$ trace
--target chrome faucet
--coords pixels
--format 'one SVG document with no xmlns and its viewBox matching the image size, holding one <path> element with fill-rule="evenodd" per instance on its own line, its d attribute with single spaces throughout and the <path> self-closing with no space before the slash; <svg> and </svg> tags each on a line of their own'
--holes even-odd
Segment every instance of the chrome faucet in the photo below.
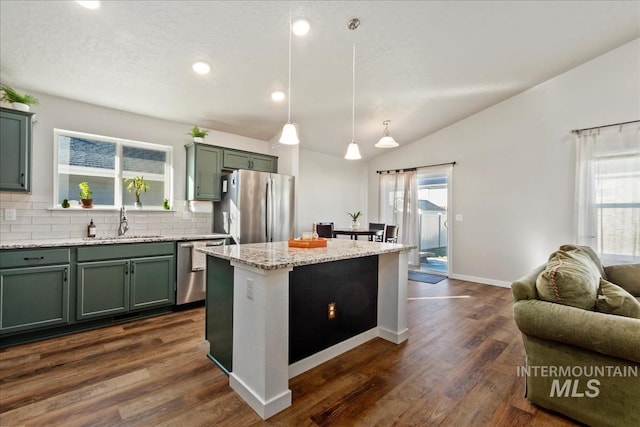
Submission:
<svg viewBox="0 0 640 427">
<path fill-rule="evenodd" d="M 125 234 L 128 230 L 129 229 L 128 224 L 125 207 L 123 205 L 120 210 L 120 222 L 118 232 L 118 236 L 124 236 Z"/>
</svg>

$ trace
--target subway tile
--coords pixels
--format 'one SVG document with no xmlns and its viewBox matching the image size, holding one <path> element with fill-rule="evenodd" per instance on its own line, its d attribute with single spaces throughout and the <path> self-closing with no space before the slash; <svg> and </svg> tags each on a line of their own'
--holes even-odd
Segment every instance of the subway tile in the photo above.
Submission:
<svg viewBox="0 0 640 427">
<path fill-rule="evenodd" d="M 39 224 L 41 225 L 25 224 L 11 224 L 11 233 L 17 233 L 28 232 L 33 233 L 51 231 L 51 225 Z"/>
</svg>

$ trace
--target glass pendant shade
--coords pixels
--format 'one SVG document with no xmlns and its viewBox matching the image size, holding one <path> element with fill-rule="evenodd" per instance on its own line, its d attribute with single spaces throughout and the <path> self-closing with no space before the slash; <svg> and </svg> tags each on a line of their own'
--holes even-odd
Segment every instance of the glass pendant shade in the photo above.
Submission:
<svg viewBox="0 0 640 427">
<path fill-rule="evenodd" d="M 357 160 L 361 159 L 361 155 L 357 144 L 354 140 L 348 145 L 348 149 L 347 152 L 345 156 L 345 159 L 350 160 Z"/>
<path fill-rule="evenodd" d="M 393 148 L 399 146 L 399 145 L 392 137 L 387 135 L 388 136 L 383 136 L 375 145 L 375 147 L 382 148 Z"/>
<path fill-rule="evenodd" d="M 296 145 L 300 143 L 298 136 L 296 126 L 289 122 L 284 125 L 279 141 L 281 144 L 288 145 Z"/>
</svg>

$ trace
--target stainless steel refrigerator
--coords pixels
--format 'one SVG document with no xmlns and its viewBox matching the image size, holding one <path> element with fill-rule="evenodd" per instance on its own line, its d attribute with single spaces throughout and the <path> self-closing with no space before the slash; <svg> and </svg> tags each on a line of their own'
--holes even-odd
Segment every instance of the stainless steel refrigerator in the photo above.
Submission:
<svg viewBox="0 0 640 427">
<path fill-rule="evenodd" d="M 294 213 L 295 179 L 291 176 L 247 170 L 237 170 L 232 173 L 222 177 L 222 197 L 220 202 L 214 202 L 213 217 L 213 233 L 231 234 L 238 244 L 280 241 L 285 241 L 294 236 Z"/>
</svg>

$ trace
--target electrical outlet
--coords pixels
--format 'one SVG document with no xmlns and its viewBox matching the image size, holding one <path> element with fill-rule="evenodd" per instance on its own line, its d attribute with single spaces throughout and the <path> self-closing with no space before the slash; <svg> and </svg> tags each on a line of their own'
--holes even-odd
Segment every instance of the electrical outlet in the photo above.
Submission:
<svg viewBox="0 0 640 427">
<path fill-rule="evenodd" d="M 16 209 L 12 208 L 6 208 L 5 207 L 4 212 L 5 221 L 15 221 L 16 219 Z"/>
<path fill-rule="evenodd" d="M 462 222 L 463 220 L 463 214 L 456 214 L 455 216 L 455 220 L 458 222 Z"/>
<path fill-rule="evenodd" d="M 251 300 L 253 300 L 254 296 L 253 279 L 249 278 L 247 278 L 246 285 L 247 298 Z"/>
<path fill-rule="evenodd" d="M 327 315 L 329 320 L 334 319 L 335 319 L 336 315 L 336 303 L 334 302 L 328 304 L 328 315 Z"/>
</svg>

